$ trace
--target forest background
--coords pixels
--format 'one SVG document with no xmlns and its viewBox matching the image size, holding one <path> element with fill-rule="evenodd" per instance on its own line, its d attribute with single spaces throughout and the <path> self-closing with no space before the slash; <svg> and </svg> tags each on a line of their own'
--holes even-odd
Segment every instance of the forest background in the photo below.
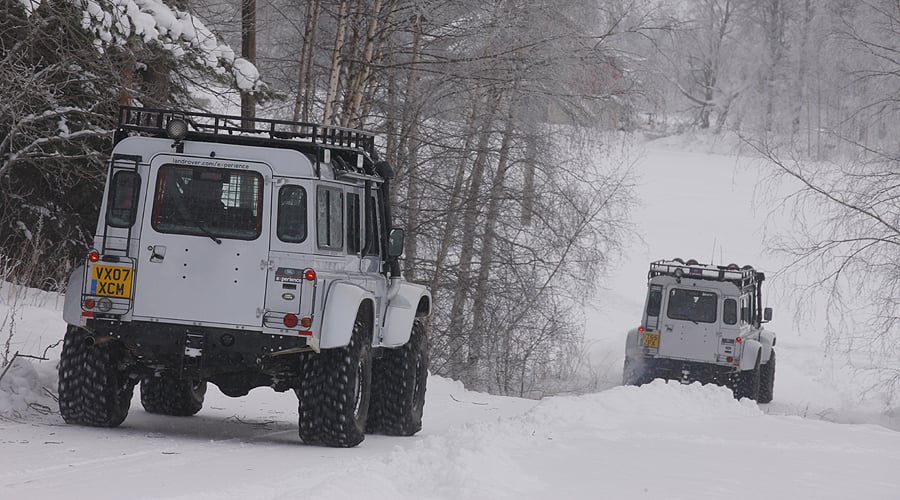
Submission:
<svg viewBox="0 0 900 500">
<path fill-rule="evenodd" d="M 799 216 L 796 230 L 770 243 L 812 277 L 797 289 L 825 291 L 836 311 L 862 296 L 875 307 L 855 348 L 898 354 L 900 243 L 900 120 L 896 112 L 900 89 L 900 2 L 887 0 L 557 0 L 0 0 L 0 278 L 18 286 L 60 291 L 92 242 L 118 105 L 166 107 L 322 123 L 372 130 L 383 139 L 379 146 L 398 173 L 393 188 L 396 222 L 406 229 L 404 276 L 430 287 L 436 310 L 430 321 L 432 370 L 477 390 L 531 397 L 577 389 L 585 355 L 583 307 L 634 234 L 627 215 L 640 194 L 632 170 L 635 140 L 694 132 L 739 137 L 743 148 L 773 165 L 771 183 L 790 176 L 803 186 L 780 203 L 817 214 L 815 225 Z M 841 330 L 843 315 L 830 316 L 831 342 L 859 335 Z M 7 315 L 0 327 L 7 340 L 2 362 L 7 363 L 15 316 Z M 898 369 L 888 367 L 888 380 L 900 381 Z"/>
</svg>

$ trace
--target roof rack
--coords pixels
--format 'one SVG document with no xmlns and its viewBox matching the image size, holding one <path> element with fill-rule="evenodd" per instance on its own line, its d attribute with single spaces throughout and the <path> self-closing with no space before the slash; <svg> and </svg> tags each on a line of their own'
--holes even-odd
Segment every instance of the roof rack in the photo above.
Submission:
<svg viewBox="0 0 900 500">
<path fill-rule="evenodd" d="M 375 134 L 353 129 L 302 122 L 261 118 L 253 118 L 251 127 L 243 127 L 241 116 L 125 106 L 120 106 L 119 112 L 117 140 L 122 135 L 134 132 L 166 137 L 166 125 L 174 118 L 184 119 L 189 125 L 188 138 L 212 139 L 221 142 L 238 141 L 249 138 L 284 146 L 317 150 L 323 146 L 363 153 L 371 159 L 377 159 L 374 144 Z M 297 143 L 313 146 L 304 148 Z"/>
<path fill-rule="evenodd" d="M 734 263 L 727 266 L 718 266 L 702 264 L 692 260 L 685 262 L 680 259 L 674 260 L 660 260 L 652 262 L 648 274 L 648 279 L 658 276 L 672 276 L 680 278 L 698 279 L 716 281 L 727 281 L 732 282 L 740 288 L 765 280 L 765 274 L 756 270 L 751 266 L 747 265 L 740 267 Z"/>
</svg>

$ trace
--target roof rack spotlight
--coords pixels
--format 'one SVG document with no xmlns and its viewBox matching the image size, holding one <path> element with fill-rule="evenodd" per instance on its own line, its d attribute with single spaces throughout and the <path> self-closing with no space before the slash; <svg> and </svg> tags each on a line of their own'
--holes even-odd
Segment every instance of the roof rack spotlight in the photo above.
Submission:
<svg viewBox="0 0 900 500">
<path fill-rule="evenodd" d="M 188 130 L 188 124 L 181 116 L 176 116 L 171 118 L 166 125 L 166 132 L 168 137 L 178 142 L 182 141 L 186 137 Z"/>
</svg>

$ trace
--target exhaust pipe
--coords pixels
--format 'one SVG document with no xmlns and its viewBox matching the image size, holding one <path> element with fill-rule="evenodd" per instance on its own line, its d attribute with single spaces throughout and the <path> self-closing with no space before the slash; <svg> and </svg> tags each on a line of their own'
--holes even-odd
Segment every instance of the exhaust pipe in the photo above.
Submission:
<svg viewBox="0 0 900 500">
<path fill-rule="evenodd" d="M 114 337 L 109 335 L 99 335 L 101 336 L 90 335 L 84 339 L 84 343 L 87 347 L 91 347 L 109 342 L 115 339 Z"/>
</svg>

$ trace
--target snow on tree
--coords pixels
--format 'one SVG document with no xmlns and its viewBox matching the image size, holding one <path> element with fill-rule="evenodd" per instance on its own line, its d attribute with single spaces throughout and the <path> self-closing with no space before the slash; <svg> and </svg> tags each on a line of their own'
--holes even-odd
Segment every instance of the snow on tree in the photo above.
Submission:
<svg viewBox="0 0 900 500">
<path fill-rule="evenodd" d="M 198 107 L 197 94 L 204 97 L 232 89 L 265 94 L 266 88 L 255 66 L 240 57 L 198 18 L 161 0 L 16 0 L 0 4 L 0 133 L 0 257 L 17 264 L 0 269 L 0 276 L 47 289 L 61 285 L 70 263 L 82 255 L 91 237 L 105 172 L 102 152 L 108 150 L 118 104 Z"/>
</svg>

